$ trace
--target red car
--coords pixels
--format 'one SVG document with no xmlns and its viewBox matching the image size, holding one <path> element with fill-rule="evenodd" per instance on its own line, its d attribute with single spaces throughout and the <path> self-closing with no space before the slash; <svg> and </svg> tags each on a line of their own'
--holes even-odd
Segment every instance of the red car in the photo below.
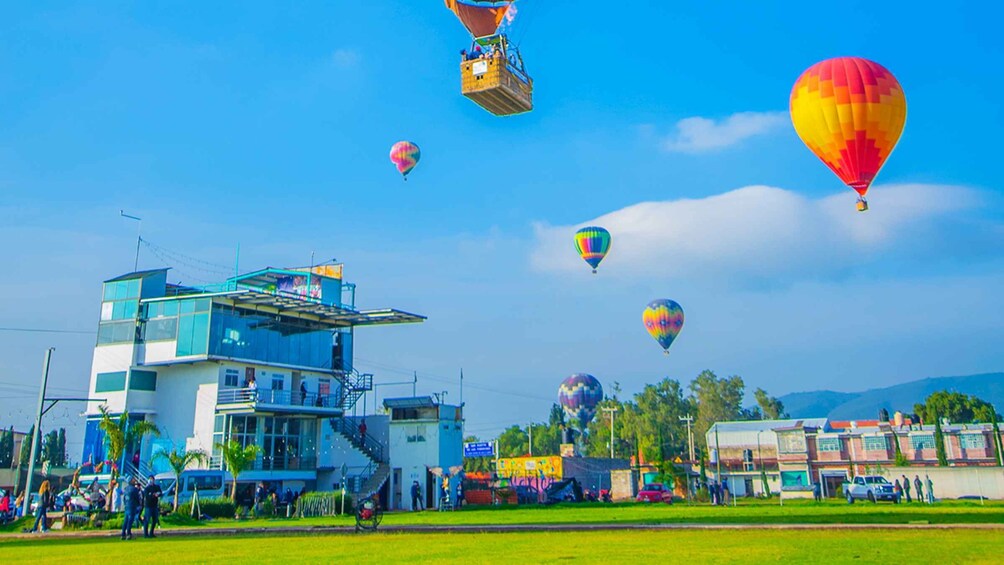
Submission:
<svg viewBox="0 0 1004 565">
<path fill-rule="evenodd" d="M 672 493 L 663 483 L 651 483 L 644 486 L 637 496 L 637 502 L 663 502 L 668 504 L 672 504 Z"/>
</svg>

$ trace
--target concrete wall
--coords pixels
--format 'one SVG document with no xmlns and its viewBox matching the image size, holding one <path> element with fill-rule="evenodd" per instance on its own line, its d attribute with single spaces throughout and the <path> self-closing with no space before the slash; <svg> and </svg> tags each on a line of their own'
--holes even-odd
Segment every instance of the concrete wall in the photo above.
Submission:
<svg viewBox="0 0 1004 565">
<path fill-rule="evenodd" d="M 598 494 L 599 490 L 611 488 L 611 472 L 615 470 L 622 470 L 631 468 L 629 461 L 622 459 L 573 457 L 569 458 L 562 458 L 562 474 L 564 479 L 574 478 L 579 482 L 583 489 Z"/>
<path fill-rule="evenodd" d="M 620 470 L 613 470 L 610 472 L 611 478 L 611 497 L 615 502 L 635 499 L 638 491 L 637 487 L 639 480 L 639 475 L 637 471 L 630 469 L 622 469 Z"/>
<path fill-rule="evenodd" d="M 890 467 L 883 469 L 882 475 L 892 482 L 906 475 L 911 482 L 911 489 L 914 478 L 919 475 L 921 481 L 925 483 L 924 489 L 926 494 L 926 482 L 925 475 L 930 476 L 934 489 L 935 497 L 939 499 L 951 499 L 965 497 L 978 497 L 982 493 L 984 497 L 992 499 L 1004 499 L 1004 468 L 998 467 Z"/>
</svg>

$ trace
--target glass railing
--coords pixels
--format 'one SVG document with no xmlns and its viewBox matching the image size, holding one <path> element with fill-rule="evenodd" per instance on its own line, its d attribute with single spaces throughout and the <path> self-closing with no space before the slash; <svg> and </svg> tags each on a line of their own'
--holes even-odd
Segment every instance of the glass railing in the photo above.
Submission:
<svg viewBox="0 0 1004 565">
<path fill-rule="evenodd" d="M 336 409 L 340 408 L 340 400 L 338 395 L 311 393 L 302 393 L 298 391 L 241 388 L 219 390 L 217 404 L 245 404 L 283 406 L 295 407 L 295 406 Z"/>
<path fill-rule="evenodd" d="M 312 471 L 317 469 L 317 460 L 316 456 L 287 456 L 266 456 L 258 458 L 255 462 L 248 467 L 245 471 L 288 471 L 305 470 Z M 210 459 L 210 469 L 225 469 L 225 465 L 222 457 L 215 456 Z"/>
</svg>

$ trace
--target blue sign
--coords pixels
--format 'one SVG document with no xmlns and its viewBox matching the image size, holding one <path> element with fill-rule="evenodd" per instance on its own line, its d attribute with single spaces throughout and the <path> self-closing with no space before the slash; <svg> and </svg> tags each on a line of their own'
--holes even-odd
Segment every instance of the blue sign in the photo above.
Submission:
<svg viewBox="0 0 1004 565">
<path fill-rule="evenodd" d="M 492 457 L 495 455 L 494 450 L 494 442 L 473 442 L 464 444 L 464 457 L 468 458 L 473 457 Z"/>
</svg>

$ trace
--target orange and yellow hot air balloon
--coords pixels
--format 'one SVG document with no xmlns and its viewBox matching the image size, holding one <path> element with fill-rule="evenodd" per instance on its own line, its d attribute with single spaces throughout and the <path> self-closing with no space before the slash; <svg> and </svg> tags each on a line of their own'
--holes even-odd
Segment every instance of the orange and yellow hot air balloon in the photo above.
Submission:
<svg viewBox="0 0 1004 565">
<path fill-rule="evenodd" d="M 868 208 L 865 196 L 871 184 L 901 136 L 906 121 L 906 99 L 900 83 L 887 69 L 877 63 L 859 57 L 839 57 L 817 63 L 804 72 L 795 83 L 790 96 L 790 114 L 795 129 L 802 141 L 844 182 L 859 194 L 858 211 L 864 211 Z"/>
</svg>

